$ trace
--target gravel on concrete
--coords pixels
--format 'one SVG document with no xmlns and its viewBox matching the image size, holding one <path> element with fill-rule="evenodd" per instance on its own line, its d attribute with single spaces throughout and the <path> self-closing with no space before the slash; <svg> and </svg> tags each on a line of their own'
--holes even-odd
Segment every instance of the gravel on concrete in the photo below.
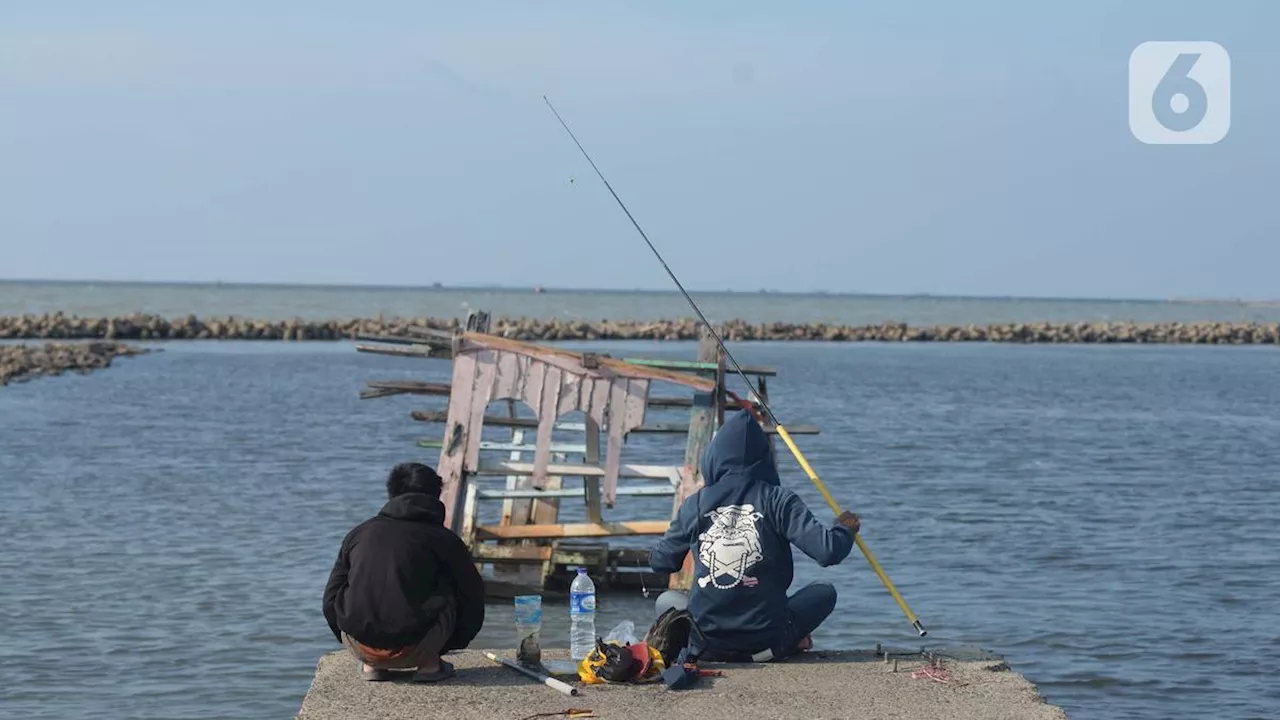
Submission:
<svg viewBox="0 0 1280 720">
<path fill-rule="evenodd" d="M 703 668 L 724 670 L 724 678 L 705 678 L 689 690 L 668 691 L 661 684 L 587 686 L 571 681 L 581 689 L 577 697 L 561 694 L 483 656 L 479 650 L 466 650 L 447 657 L 457 668 L 457 676 L 441 684 L 419 685 L 403 681 L 367 682 L 360 679 L 356 660 L 343 650 L 328 654 L 320 659 L 314 681 L 297 716 L 298 720 L 334 720 L 455 718 L 459 720 L 522 720 L 538 713 L 562 713 L 571 708 L 591 709 L 600 720 L 725 720 L 881 718 L 971 720 L 1066 720 L 1066 713 L 1043 700 L 1034 685 L 999 660 L 943 660 L 952 677 L 948 685 L 926 677 L 913 679 L 912 673 L 928 663 L 917 656 L 899 661 L 898 670 L 870 651 L 812 652 L 787 662 L 762 665 L 703 664 Z M 544 659 L 566 659 L 567 651 L 544 650 Z M 511 651 L 492 651 L 501 656 L 513 657 Z"/>
</svg>

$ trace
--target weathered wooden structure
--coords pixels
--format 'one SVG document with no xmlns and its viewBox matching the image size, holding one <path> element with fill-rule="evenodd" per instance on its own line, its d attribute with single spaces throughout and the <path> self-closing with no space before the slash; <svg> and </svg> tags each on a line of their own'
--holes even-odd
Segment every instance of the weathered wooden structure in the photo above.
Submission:
<svg viewBox="0 0 1280 720">
<path fill-rule="evenodd" d="M 697 362 L 616 357 L 574 351 L 487 334 L 488 315 L 474 312 L 457 332 L 422 329 L 404 337 L 362 337 L 359 351 L 427 358 L 452 358 L 449 382 L 370 381 L 362 398 L 405 394 L 448 397 L 446 410 L 411 412 L 414 420 L 445 425 L 441 440 L 422 440 L 419 446 L 440 449 L 436 468 L 443 480 L 447 523 L 466 541 L 478 563 L 495 567 L 490 591 L 497 597 L 533 587 L 555 587 L 566 581 L 570 567 L 589 566 L 602 588 L 667 585 L 686 589 L 691 581 L 689 562 L 683 572 L 667 577 L 650 574 L 645 547 L 627 547 L 626 539 L 664 534 L 678 505 L 701 486 L 699 459 L 728 409 L 739 407 L 727 396 L 724 357 L 709 334 L 700 343 Z M 685 437 L 684 450 L 668 449 L 677 461 L 657 464 L 625 462 L 622 451 L 631 437 Z M 644 499 L 671 498 L 671 504 L 662 504 L 657 518 L 606 518 L 626 498 L 637 505 Z M 767 378 L 777 374 L 773 368 L 743 368 L 756 382 L 749 392 L 767 400 Z M 581 498 L 581 521 L 567 522 L 561 516 L 562 499 Z M 652 414 L 688 410 L 688 423 L 653 422 Z M 656 395 L 652 389 L 665 386 L 683 391 L 683 395 Z M 817 433 L 815 428 L 796 426 L 790 433 Z M 501 436 L 485 438 L 485 429 L 499 429 Z M 485 510 L 493 502 L 501 502 L 500 513 Z"/>
</svg>

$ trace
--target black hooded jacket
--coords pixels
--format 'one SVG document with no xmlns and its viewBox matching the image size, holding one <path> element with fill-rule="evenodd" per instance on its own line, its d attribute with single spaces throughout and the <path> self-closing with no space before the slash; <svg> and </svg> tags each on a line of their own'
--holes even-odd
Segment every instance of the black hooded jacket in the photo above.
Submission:
<svg viewBox="0 0 1280 720">
<path fill-rule="evenodd" d="M 323 611 L 332 633 L 341 641 L 342 630 L 364 645 L 388 650 L 418 643 L 434 625 L 444 599 L 452 595 L 456 602 L 456 628 L 441 652 L 465 648 L 478 633 L 484 621 L 484 584 L 462 539 L 443 525 L 445 510 L 439 499 L 423 493 L 406 493 L 388 501 L 376 516 L 353 528 L 344 539 L 324 592 Z"/>
<path fill-rule="evenodd" d="M 787 622 L 787 593 L 793 573 L 792 544 L 823 566 L 840 563 L 854 546 L 854 534 L 842 525 L 822 525 L 793 492 L 781 487 L 772 449 L 763 428 L 746 410 L 728 416 L 701 459 L 704 487 L 684 501 L 664 537 L 651 552 L 650 563 L 655 572 L 679 572 L 687 552 L 693 550 L 696 582 L 692 585 L 688 608 L 711 650 L 754 653 L 767 648 L 779 653 Z"/>
</svg>

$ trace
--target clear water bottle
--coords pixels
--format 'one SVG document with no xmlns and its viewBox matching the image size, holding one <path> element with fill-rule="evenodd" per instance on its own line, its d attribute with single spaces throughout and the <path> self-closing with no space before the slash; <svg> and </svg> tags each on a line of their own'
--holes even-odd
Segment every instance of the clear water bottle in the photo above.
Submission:
<svg viewBox="0 0 1280 720">
<path fill-rule="evenodd" d="M 596 596 L 594 583 L 589 576 L 585 568 L 579 568 L 570 588 L 571 656 L 574 661 L 580 661 L 594 648 L 596 639 L 595 624 Z"/>
</svg>

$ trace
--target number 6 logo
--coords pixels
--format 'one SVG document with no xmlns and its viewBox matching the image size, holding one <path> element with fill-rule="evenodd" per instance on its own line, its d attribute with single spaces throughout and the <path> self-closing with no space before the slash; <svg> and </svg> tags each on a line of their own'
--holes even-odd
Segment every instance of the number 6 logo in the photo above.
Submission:
<svg viewBox="0 0 1280 720">
<path fill-rule="evenodd" d="M 1177 42 L 1153 41 L 1140 44 L 1131 54 L 1129 62 L 1129 126 L 1135 138 L 1146 144 L 1212 144 L 1224 139 L 1230 127 L 1230 59 L 1224 47 L 1212 42 Z"/>
</svg>

